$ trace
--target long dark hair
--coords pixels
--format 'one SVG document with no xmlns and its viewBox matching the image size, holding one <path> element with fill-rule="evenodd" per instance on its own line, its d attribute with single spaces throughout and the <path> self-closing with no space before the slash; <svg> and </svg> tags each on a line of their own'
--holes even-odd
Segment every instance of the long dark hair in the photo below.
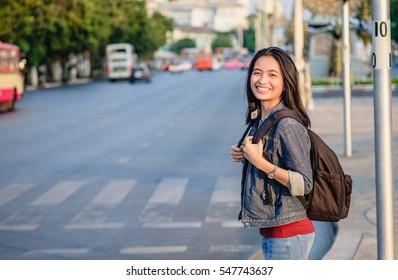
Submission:
<svg viewBox="0 0 398 280">
<path fill-rule="evenodd" d="M 248 104 L 248 107 L 246 115 L 246 125 L 252 121 L 251 114 L 253 111 L 258 110 L 258 114 L 261 115 L 261 102 L 255 96 L 250 86 L 251 78 L 256 61 L 263 56 L 272 56 L 279 63 L 282 73 L 284 85 L 284 90 L 282 94 L 282 99 L 287 107 L 297 112 L 308 128 L 310 127 L 311 123 L 310 119 L 302 102 L 301 98 L 301 94 L 299 83 L 299 74 L 293 61 L 289 54 L 283 50 L 277 47 L 269 47 L 260 50 L 256 53 L 251 62 L 248 71 L 246 85 L 246 92 Z"/>
</svg>

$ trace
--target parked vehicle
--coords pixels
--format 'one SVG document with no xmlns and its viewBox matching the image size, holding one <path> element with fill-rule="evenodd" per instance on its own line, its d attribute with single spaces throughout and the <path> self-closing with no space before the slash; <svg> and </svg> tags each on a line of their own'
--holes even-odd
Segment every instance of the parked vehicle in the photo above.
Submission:
<svg viewBox="0 0 398 280">
<path fill-rule="evenodd" d="M 151 72 L 148 67 L 143 65 L 140 65 L 133 68 L 130 75 L 129 80 L 130 83 L 134 83 L 137 81 L 143 81 L 147 83 L 150 83 L 151 81 Z"/>
<path fill-rule="evenodd" d="M 18 46 L 12 44 L 4 43 L 0 41 L 0 108 L 4 108 L 8 111 L 13 111 L 15 107 L 17 101 L 22 99 L 24 92 L 24 77 L 21 71 L 22 67 L 20 63 L 20 50 Z"/>
<path fill-rule="evenodd" d="M 131 44 L 125 43 L 118 43 L 114 44 L 109 44 L 106 48 L 106 52 L 108 75 L 108 80 L 113 81 L 120 79 L 129 79 L 132 70 L 135 65 L 137 55 L 135 53 L 135 48 Z"/>
<path fill-rule="evenodd" d="M 224 68 L 227 69 L 235 69 L 240 68 L 240 63 L 238 59 L 234 58 L 233 58 L 231 59 L 230 59 L 225 62 L 224 63 Z"/>
<path fill-rule="evenodd" d="M 181 73 L 185 71 L 191 70 L 192 68 L 192 63 L 189 61 L 185 60 L 181 60 L 173 63 L 168 66 L 168 71 L 172 73 Z"/>
<path fill-rule="evenodd" d="M 201 54 L 197 54 L 195 58 L 196 60 L 195 66 L 196 70 L 202 71 L 203 70 L 212 70 L 213 68 L 212 63 L 213 65 L 213 58 L 211 54 L 203 53 L 199 53 Z"/>
</svg>

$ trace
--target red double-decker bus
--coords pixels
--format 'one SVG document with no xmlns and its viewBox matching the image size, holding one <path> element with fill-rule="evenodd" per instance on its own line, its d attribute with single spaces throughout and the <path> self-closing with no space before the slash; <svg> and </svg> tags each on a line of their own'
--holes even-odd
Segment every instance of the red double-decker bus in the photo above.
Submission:
<svg viewBox="0 0 398 280">
<path fill-rule="evenodd" d="M 4 108 L 9 111 L 14 110 L 17 101 L 22 99 L 24 92 L 24 77 L 20 67 L 20 50 L 18 46 L 8 43 L 4 43 L 0 41 L 0 108 Z"/>
</svg>

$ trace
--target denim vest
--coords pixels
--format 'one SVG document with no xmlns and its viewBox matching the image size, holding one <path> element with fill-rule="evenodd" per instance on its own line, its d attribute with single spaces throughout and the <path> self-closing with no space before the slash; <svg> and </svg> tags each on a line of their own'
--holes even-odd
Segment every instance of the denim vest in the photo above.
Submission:
<svg viewBox="0 0 398 280">
<path fill-rule="evenodd" d="M 241 206 L 241 211 L 239 217 L 245 227 L 257 227 L 261 228 L 278 226 L 300 220 L 306 218 L 306 211 L 298 198 L 291 195 L 290 190 L 275 180 L 269 180 L 267 174 L 257 168 L 245 159 L 243 163 L 242 175 Z M 308 193 L 312 188 L 312 172 L 310 160 L 310 150 L 311 146 L 308 134 L 307 129 L 294 119 L 290 118 L 283 118 L 263 137 L 264 149 L 264 153 L 271 162 L 281 168 L 297 172 L 303 176 L 305 193 Z M 273 110 L 271 114 L 286 107 L 282 101 Z M 254 126 L 249 135 L 254 134 L 257 129 Z"/>
</svg>

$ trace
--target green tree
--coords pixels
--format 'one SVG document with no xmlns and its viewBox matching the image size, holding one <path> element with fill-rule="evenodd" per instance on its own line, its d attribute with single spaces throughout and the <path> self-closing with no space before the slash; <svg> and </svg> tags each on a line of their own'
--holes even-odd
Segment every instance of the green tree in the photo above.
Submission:
<svg viewBox="0 0 398 280">
<path fill-rule="evenodd" d="M 390 0 L 390 7 L 391 31 L 391 39 L 398 43 L 398 16 L 397 18 L 398 12 L 398 0 Z"/>
<path fill-rule="evenodd" d="M 139 29 L 136 45 L 137 53 L 144 58 L 151 58 L 157 49 L 162 46 L 166 43 L 166 34 L 173 30 L 174 26 L 173 20 L 163 16 L 159 13 L 155 12 L 152 16 L 147 18 L 147 19 L 143 25 L 143 28 Z"/>
<path fill-rule="evenodd" d="M 28 60 L 28 67 L 36 67 L 43 63 L 49 63 L 54 60 L 66 61 L 71 52 L 78 53 L 89 51 L 95 63 L 100 63 L 105 51 L 105 47 L 108 43 L 127 42 L 134 45 L 138 54 L 148 59 L 166 40 L 166 34 L 174 28 L 171 20 L 157 13 L 149 16 L 147 12 L 145 0 L 1 0 L 0 19 L 0 40 L 18 45 Z"/>
<path fill-rule="evenodd" d="M 244 30 L 244 32 L 243 47 L 247 48 L 250 52 L 255 52 L 255 22 L 256 16 L 254 15 L 252 15 L 248 17 L 249 25 L 248 29 Z"/>
<path fill-rule="evenodd" d="M 170 50 L 178 54 L 180 54 L 181 50 L 185 48 L 192 48 L 196 47 L 196 44 L 194 40 L 190 38 L 184 38 L 177 41 L 170 46 Z"/>
<path fill-rule="evenodd" d="M 215 49 L 220 47 L 223 48 L 230 48 L 233 46 L 232 43 L 230 35 L 227 33 L 217 33 L 217 34 L 216 38 L 212 41 L 211 46 L 211 47 L 214 53 Z"/>
<path fill-rule="evenodd" d="M 31 66 L 37 66 L 40 62 L 47 52 L 46 45 L 46 39 L 47 23 L 49 19 L 49 8 L 45 1 L 41 0 L 33 1 L 32 0 L 20 1 L 5 0 L 2 4 L 2 8 L 0 10 L 1 25 L 0 26 L 0 39 L 7 42 L 18 45 L 23 53 L 25 53 Z"/>
</svg>

